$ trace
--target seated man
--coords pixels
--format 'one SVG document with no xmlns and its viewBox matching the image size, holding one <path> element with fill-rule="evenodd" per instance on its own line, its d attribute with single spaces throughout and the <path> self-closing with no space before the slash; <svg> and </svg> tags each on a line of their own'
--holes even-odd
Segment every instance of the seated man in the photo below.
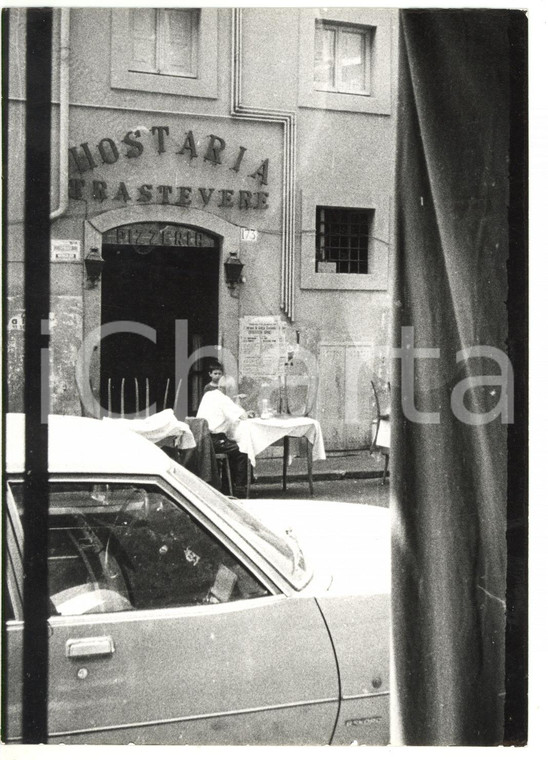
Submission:
<svg viewBox="0 0 548 760">
<path fill-rule="evenodd" d="M 248 459 L 247 454 L 240 451 L 236 442 L 229 438 L 229 432 L 232 426 L 240 419 L 245 419 L 249 416 L 243 408 L 239 406 L 220 390 L 216 389 L 204 393 L 197 412 L 197 417 L 205 419 L 209 426 L 215 452 L 227 454 L 234 487 L 234 496 L 245 496 L 246 488 Z"/>
</svg>

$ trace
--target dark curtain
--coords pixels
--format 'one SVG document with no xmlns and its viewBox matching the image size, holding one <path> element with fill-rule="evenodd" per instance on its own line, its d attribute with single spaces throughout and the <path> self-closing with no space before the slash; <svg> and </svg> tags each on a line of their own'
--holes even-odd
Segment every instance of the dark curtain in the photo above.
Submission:
<svg viewBox="0 0 548 760">
<path fill-rule="evenodd" d="M 507 435 L 512 414 L 510 369 L 508 392 L 492 377 L 469 389 L 463 398 L 466 409 L 475 416 L 497 408 L 504 413 L 479 425 L 460 420 L 451 401 L 453 389 L 467 377 L 502 376 L 500 353 L 457 361 L 458 350 L 487 345 L 508 354 L 507 265 L 509 247 L 510 61 L 509 33 L 513 11 L 469 10 L 401 11 L 399 87 L 394 345 L 401 346 L 401 327 L 413 327 L 414 333 L 406 332 L 407 345 L 439 350 L 439 358 L 416 358 L 413 369 L 414 395 L 411 400 L 418 411 L 439 413 L 439 421 L 414 421 L 402 407 L 410 401 L 401 358 L 394 358 L 392 415 L 393 613 L 394 683 L 398 716 L 394 726 L 396 740 L 415 745 L 497 745 L 504 737 L 506 593 Z"/>
</svg>

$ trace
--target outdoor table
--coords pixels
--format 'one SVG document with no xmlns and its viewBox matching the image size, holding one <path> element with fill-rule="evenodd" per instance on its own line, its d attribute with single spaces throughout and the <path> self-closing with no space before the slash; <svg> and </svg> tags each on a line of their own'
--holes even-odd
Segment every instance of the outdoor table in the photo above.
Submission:
<svg viewBox="0 0 548 760">
<path fill-rule="evenodd" d="M 247 454 L 251 465 L 255 466 L 257 455 L 266 449 L 282 440 L 283 449 L 282 486 L 285 493 L 287 486 L 287 469 L 289 461 L 289 438 L 305 438 L 307 442 L 307 469 L 310 492 L 313 496 L 313 461 L 326 459 L 322 431 L 318 421 L 308 417 L 298 417 L 287 415 L 278 415 L 268 418 L 252 418 L 239 421 L 230 435 L 238 444 L 241 451 Z M 248 468 L 247 485 L 247 497 L 249 497 L 250 483 L 250 468 Z"/>
<path fill-rule="evenodd" d="M 177 419 L 172 409 L 167 409 L 144 418 L 102 418 L 105 423 L 125 427 L 139 434 L 148 440 L 161 447 L 168 445 L 182 449 L 190 449 L 196 446 L 195 438 L 188 424 Z"/>
</svg>

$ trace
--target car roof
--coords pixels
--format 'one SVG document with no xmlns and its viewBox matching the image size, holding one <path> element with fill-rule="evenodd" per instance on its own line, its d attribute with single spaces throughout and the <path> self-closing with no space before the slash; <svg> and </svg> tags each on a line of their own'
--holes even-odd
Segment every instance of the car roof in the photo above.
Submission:
<svg viewBox="0 0 548 760">
<path fill-rule="evenodd" d="M 65 415 L 50 415 L 48 419 L 48 469 L 50 473 L 131 474 L 155 475 L 165 473 L 172 461 L 154 444 L 123 426 L 117 427 L 116 422 L 110 419 L 103 420 Z M 21 413 L 7 413 L 6 418 L 6 472 L 10 474 L 24 473 L 25 468 L 25 415 Z"/>
</svg>

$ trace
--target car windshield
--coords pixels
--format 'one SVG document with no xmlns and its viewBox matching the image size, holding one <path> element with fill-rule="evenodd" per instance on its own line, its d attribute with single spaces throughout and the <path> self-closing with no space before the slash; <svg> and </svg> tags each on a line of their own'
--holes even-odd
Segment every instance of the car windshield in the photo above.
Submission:
<svg viewBox="0 0 548 760">
<path fill-rule="evenodd" d="M 292 534 L 278 534 L 264 524 L 238 501 L 227 497 L 220 493 L 198 478 L 193 476 L 189 477 L 189 471 L 174 462 L 168 471 L 180 483 L 191 490 L 202 500 L 222 519 L 227 522 L 250 544 L 280 573 L 284 576 L 295 589 L 300 590 L 306 586 L 311 576 L 311 571 L 307 566 L 305 558 L 297 541 Z"/>
</svg>

